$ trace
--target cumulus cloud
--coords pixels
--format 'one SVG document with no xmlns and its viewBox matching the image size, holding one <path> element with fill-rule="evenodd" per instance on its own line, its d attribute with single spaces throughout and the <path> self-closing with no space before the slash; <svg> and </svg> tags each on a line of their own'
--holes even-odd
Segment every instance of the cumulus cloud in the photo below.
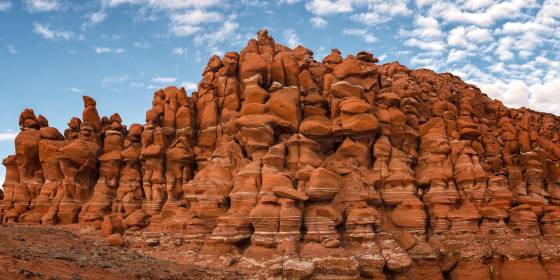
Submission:
<svg viewBox="0 0 560 280">
<path fill-rule="evenodd" d="M 299 38 L 294 29 L 288 29 L 283 32 L 283 38 L 286 43 L 289 46 L 287 47 L 293 48 L 298 47 L 296 46 L 300 44 L 299 39 Z"/>
<path fill-rule="evenodd" d="M 341 13 L 347 13 L 353 11 L 352 5 L 352 1 L 342 0 L 312 0 L 306 3 L 305 8 L 310 12 L 314 14 L 319 16 L 323 16 Z"/>
<path fill-rule="evenodd" d="M 177 26 L 171 26 L 171 32 L 175 35 L 179 37 L 186 37 L 194 34 L 202 30 L 202 28 L 198 26 L 183 25 L 179 25 Z"/>
<path fill-rule="evenodd" d="M 451 63 L 463 61 L 468 55 L 470 54 L 463 50 L 452 49 L 448 54 L 447 61 L 447 63 Z"/>
<path fill-rule="evenodd" d="M 208 23 L 220 22 L 224 19 L 220 13 L 208 11 L 208 9 L 226 5 L 225 1 L 217 0 L 206 0 L 202 1 L 196 0 L 102 0 L 101 5 L 103 9 L 125 6 L 137 7 L 140 15 L 137 20 L 157 20 L 156 13 L 162 13 L 169 16 L 169 30 L 172 35 L 179 37 L 187 37 L 205 29 L 201 26 Z"/>
<path fill-rule="evenodd" d="M 188 48 L 181 47 L 177 47 L 173 49 L 172 53 L 176 55 L 182 56 L 188 53 Z"/>
<path fill-rule="evenodd" d="M 175 35 L 181 37 L 189 36 L 203 29 L 199 25 L 207 23 L 217 22 L 221 21 L 223 17 L 220 13 L 214 12 L 209 12 L 201 10 L 190 10 L 181 13 L 177 13 L 172 15 L 170 19 L 171 20 L 170 27 L 171 32 Z"/>
<path fill-rule="evenodd" d="M 294 4 L 300 2 L 300 0 L 280 0 L 280 3 L 285 3 L 289 5 L 293 5 Z"/>
<path fill-rule="evenodd" d="M 83 92 L 83 90 L 79 88 L 74 87 L 70 87 L 69 89 L 68 87 L 68 90 L 74 93 L 79 93 Z"/>
<path fill-rule="evenodd" d="M 175 10 L 187 8 L 205 8 L 215 6 L 224 3 L 220 0 L 206 0 L 202 1 L 198 0 L 102 0 L 102 5 L 109 7 L 115 7 L 123 5 L 129 5 L 142 6 L 155 9 L 171 10 Z"/>
<path fill-rule="evenodd" d="M 9 131 L 0 132 L 0 141 L 12 141 L 16 138 L 18 133 L 17 133 L 13 131 L 9 130 Z"/>
<path fill-rule="evenodd" d="M 58 30 L 51 29 L 49 26 L 41 24 L 37 22 L 33 24 L 33 30 L 35 33 L 48 40 L 63 40 L 68 41 L 72 38 L 74 37 L 74 33 L 70 31 Z"/>
<path fill-rule="evenodd" d="M 101 11 L 94 12 L 88 15 L 84 24 L 83 27 L 89 27 L 94 26 L 102 22 L 106 19 L 107 15 L 105 11 L 103 10 L 99 10 Z"/>
<path fill-rule="evenodd" d="M 209 12 L 201 10 L 191 10 L 181 13 L 177 14 L 173 14 L 171 18 L 173 22 L 179 24 L 194 25 L 198 25 L 203 23 L 220 21 L 223 18 L 221 14 L 216 12 Z"/>
<path fill-rule="evenodd" d="M 162 84 L 170 84 L 175 82 L 176 80 L 177 82 L 177 78 L 173 77 L 153 77 L 151 81 L 155 83 Z"/>
<path fill-rule="evenodd" d="M 367 43 L 373 43 L 377 41 L 377 38 L 366 30 L 367 29 L 345 29 L 347 28 L 343 29 L 343 34 L 351 36 L 355 36 L 359 37 L 364 41 Z"/>
<path fill-rule="evenodd" d="M 407 38 L 404 43 L 405 46 L 417 48 L 430 52 L 440 52 L 445 51 L 446 45 L 442 38 L 444 34 L 441 29 L 438 20 L 432 17 L 416 16 L 412 26 L 416 27 L 412 30 L 400 30 L 399 35 L 403 38 Z M 426 58 L 420 58 L 416 57 L 416 63 L 422 61 L 426 61 Z M 419 64 L 424 64 L 423 62 Z"/>
<path fill-rule="evenodd" d="M 194 38 L 194 42 L 195 46 L 207 46 L 215 50 L 217 44 L 221 43 L 227 40 L 236 40 L 240 36 L 237 32 L 240 26 L 236 21 L 236 16 L 231 14 L 223 24 L 213 31 L 209 31 L 205 33 L 201 34 L 197 34 Z"/>
<path fill-rule="evenodd" d="M 447 22 L 451 22 L 467 24 L 471 24 L 484 27 L 492 26 L 501 20 L 518 18 L 523 16 L 523 10 L 536 6 L 537 2 L 534 0 L 509 0 L 486 5 L 485 9 L 474 11 L 474 12 L 457 5 L 453 2 L 440 2 L 432 6 L 431 12 L 443 19 Z"/>
<path fill-rule="evenodd" d="M 474 26 L 458 26 L 450 31 L 448 36 L 447 41 L 449 45 L 458 47 L 465 48 L 475 47 L 478 43 L 492 41 L 493 37 L 490 30 L 481 28 Z"/>
<path fill-rule="evenodd" d="M 136 41 L 134 42 L 133 43 L 133 47 L 137 49 L 146 49 L 151 47 L 151 44 L 149 42 L 141 41 Z"/>
<path fill-rule="evenodd" d="M 123 53 L 126 51 L 122 48 L 115 48 L 115 49 L 107 47 L 96 47 L 95 49 L 95 53 L 98 54 L 114 53 L 118 54 Z"/>
<path fill-rule="evenodd" d="M 368 5 L 368 10 L 365 12 L 355 14 L 351 16 L 351 19 L 369 26 L 373 26 L 387 22 L 396 16 L 404 16 L 411 15 L 412 11 L 407 7 L 407 0 L 395 0 L 391 1 L 373 0 L 365 1 Z M 360 1 L 353 1 L 357 3 L 355 4 L 360 4 Z"/>
<path fill-rule="evenodd" d="M 498 56 L 500 60 L 504 61 L 511 60 L 514 58 L 514 54 L 510 50 L 514 42 L 513 38 L 509 37 L 504 37 L 499 40 L 498 46 L 495 52 Z"/>
<path fill-rule="evenodd" d="M 101 83 L 101 87 L 113 87 L 113 86 L 127 82 L 131 79 L 131 76 L 127 74 L 125 74 L 123 75 L 111 76 L 102 78 Z"/>
<path fill-rule="evenodd" d="M 194 82 L 188 81 L 180 83 L 180 86 L 185 88 L 188 92 L 192 92 L 197 90 L 198 88 L 198 84 Z"/>
<path fill-rule="evenodd" d="M 423 41 L 416 38 L 411 38 L 407 40 L 403 43 L 407 46 L 412 47 L 416 47 L 424 50 L 435 51 L 442 51 L 446 48 L 444 42 L 440 41 Z"/>
<path fill-rule="evenodd" d="M 414 21 L 415 29 L 411 32 L 406 33 L 405 35 L 410 36 L 420 37 L 426 39 L 438 39 L 442 37 L 443 33 L 440 28 L 440 24 L 439 24 L 438 20 L 432 17 L 417 16 Z"/>
<path fill-rule="evenodd" d="M 321 17 L 312 17 L 310 20 L 312 27 L 317 28 L 324 28 L 328 25 L 328 21 L 324 19 Z"/>
<path fill-rule="evenodd" d="M 96 46 L 95 51 L 97 54 L 108 53 L 112 51 L 112 49 L 111 48 L 103 47 L 97 47 Z"/>
<path fill-rule="evenodd" d="M 8 1 L 0 1 L 0 12 L 4 12 L 10 10 L 12 6 L 12 3 Z"/>
<path fill-rule="evenodd" d="M 50 12 L 59 10 L 61 7 L 60 1 L 56 0 L 24 0 L 24 4 L 27 10 L 32 13 L 43 12 Z"/>
</svg>

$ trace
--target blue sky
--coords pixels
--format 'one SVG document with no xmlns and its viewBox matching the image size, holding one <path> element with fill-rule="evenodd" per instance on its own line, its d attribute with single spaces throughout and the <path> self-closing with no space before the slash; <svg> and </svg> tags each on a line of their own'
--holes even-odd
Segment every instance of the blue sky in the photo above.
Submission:
<svg viewBox="0 0 560 280">
<path fill-rule="evenodd" d="M 560 114 L 560 0 L 541 1 L 523 0 L 492 1 L 488 0 L 439 1 L 429 0 L 295 0 L 268 1 L 252 0 L 233 1 L 221 0 L 94 0 L 82 1 L 60 0 L 0 0 L 0 158 L 13 153 L 13 140 L 18 130 L 18 115 L 24 108 L 29 107 L 48 118 L 51 125 L 63 130 L 71 116 L 81 116 L 82 104 L 81 95 L 90 95 L 97 100 L 99 113 L 106 116 L 118 111 L 126 124 L 143 121 L 145 110 L 149 108 L 153 91 L 166 85 L 184 85 L 189 92 L 193 90 L 210 55 L 240 50 L 259 29 L 267 28 L 276 41 L 292 47 L 302 44 L 314 51 L 318 61 L 334 47 L 347 54 L 367 49 L 381 59 L 381 63 L 397 60 L 411 68 L 427 67 L 440 72 L 451 72 L 480 87 L 489 95 L 513 107 L 527 106 L 537 110 Z M 5 171 L 0 167 L 0 181 Z"/>
</svg>

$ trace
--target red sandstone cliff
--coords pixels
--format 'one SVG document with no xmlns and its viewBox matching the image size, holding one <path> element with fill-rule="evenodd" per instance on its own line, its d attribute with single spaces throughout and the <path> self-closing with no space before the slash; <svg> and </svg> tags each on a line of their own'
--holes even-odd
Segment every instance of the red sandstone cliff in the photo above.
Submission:
<svg viewBox="0 0 560 280">
<path fill-rule="evenodd" d="M 83 117 L 71 119 L 64 134 L 49 126 L 47 119 L 27 108 L 20 116 L 21 131 L 15 141 L 16 154 L 3 160 L 7 172 L 0 212 L 2 223 L 63 224 L 78 223 L 99 228 L 111 244 L 135 247 L 140 240 L 169 251 L 184 253 L 186 261 L 200 267 L 225 267 L 259 278 L 282 277 L 289 279 L 444 279 L 560 279 L 560 118 L 526 109 L 511 109 L 450 74 L 437 74 L 427 69 L 411 70 L 395 62 L 379 66 L 371 53 L 363 52 L 343 58 L 336 48 L 321 63 L 313 59 L 313 53 L 301 46 L 291 49 L 276 43 L 264 30 L 240 52 L 211 57 L 196 91 L 190 97 L 183 88 L 169 87 L 156 92 L 144 124 L 123 125 L 119 114 L 100 118 L 94 100 L 85 96 Z"/>
</svg>

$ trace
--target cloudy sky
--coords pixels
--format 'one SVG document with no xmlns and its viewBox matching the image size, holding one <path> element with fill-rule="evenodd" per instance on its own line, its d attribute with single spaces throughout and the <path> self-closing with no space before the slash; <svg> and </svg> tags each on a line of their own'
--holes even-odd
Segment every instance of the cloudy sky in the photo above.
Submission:
<svg viewBox="0 0 560 280">
<path fill-rule="evenodd" d="M 321 60 L 334 46 L 346 54 L 367 50 L 379 57 L 382 63 L 397 60 L 412 68 L 426 67 L 441 72 L 451 72 L 478 86 L 493 98 L 497 98 L 514 107 L 526 106 L 538 110 L 560 114 L 560 0 L 533 1 L 529 0 L 468 0 L 446 1 L 424 0 L 286 0 L 271 1 L 251 0 L 96 0 L 83 1 L 61 0 L 0 0 L 0 158 L 14 152 L 13 140 L 18 130 L 18 115 L 26 106 L 46 116 L 53 126 L 63 130 L 71 116 L 80 116 L 82 108 L 81 95 L 90 95 L 98 101 L 98 110 L 103 116 L 119 111 L 126 124 L 143 121 L 144 112 L 150 106 L 152 91 L 169 84 L 185 86 L 189 92 L 195 88 L 209 55 L 240 50 L 259 29 L 267 28 L 276 41 L 292 47 L 302 44 L 314 51 L 316 59 Z M 0 181 L 5 170 L 0 168 Z"/>
</svg>

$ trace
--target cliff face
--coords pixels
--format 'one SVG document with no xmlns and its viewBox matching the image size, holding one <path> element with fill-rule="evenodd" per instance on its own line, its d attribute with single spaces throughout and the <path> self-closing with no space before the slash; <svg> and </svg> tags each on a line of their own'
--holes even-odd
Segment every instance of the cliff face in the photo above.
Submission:
<svg viewBox="0 0 560 280">
<path fill-rule="evenodd" d="M 371 53 L 363 52 L 343 58 L 336 48 L 320 63 L 302 45 L 292 50 L 275 42 L 264 30 L 240 52 L 211 57 L 196 91 L 189 97 L 183 88 L 169 87 L 155 92 L 152 107 L 146 114 L 146 125 L 123 125 L 119 114 L 100 118 L 94 100 L 85 96 L 83 117 L 71 119 L 64 134 L 49 126 L 47 119 L 27 108 L 20 116 L 21 131 L 15 140 L 16 154 L 3 160 L 7 172 L 0 212 L 3 223 L 63 224 L 80 223 L 100 229 L 110 243 L 134 247 L 141 243 L 158 250 L 184 254 L 184 261 L 208 268 L 227 267 L 258 278 L 281 277 L 288 279 L 357 279 L 361 277 L 399 279 L 560 279 L 560 118 L 526 109 L 510 109 L 451 74 L 437 74 L 427 69 L 411 70 L 395 62 L 379 66 Z"/>
</svg>

